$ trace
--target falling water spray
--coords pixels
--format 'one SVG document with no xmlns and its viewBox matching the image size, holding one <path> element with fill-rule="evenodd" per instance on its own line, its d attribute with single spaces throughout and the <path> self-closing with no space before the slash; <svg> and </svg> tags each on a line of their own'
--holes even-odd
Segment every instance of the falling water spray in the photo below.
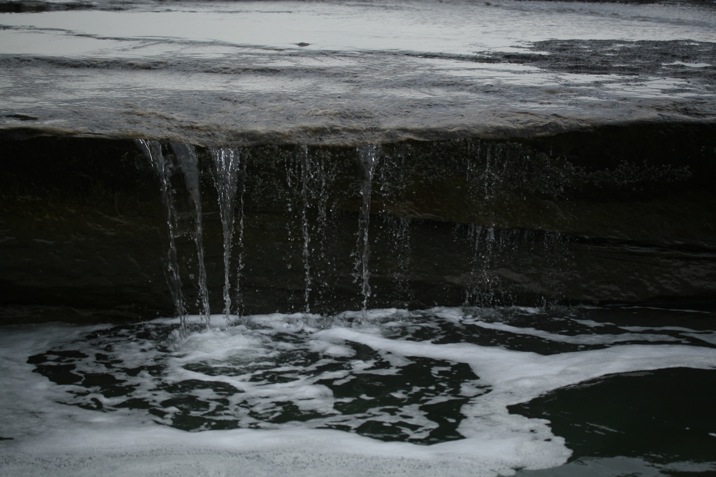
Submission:
<svg viewBox="0 0 716 477">
<path fill-rule="evenodd" d="M 301 229 L 303 240 L 303 245 L 302 254 L 304 266 L 304 311 L 310 314 L 310 296 L 312 289 L 312 281 L 310 261 L 311 249 L 311 238 L 309 230 L 308 215 L 310 187 L 311 171 L 311 164 L 308 149 L 305 145 L 302 150 L 301 173 L 301 200 L 302 206 L 301 225 Z"/>
<path fill-rule="evenodd" d="M 161 144 L 157 141 L 150 141 L 141 139 L 136 142 L 149 159 L 160 181 L 160 187 L 163 201 L 166 207 L 167 213 L 166 223 L 168 228 L 169 242 L 169 247 L 167 261 L 167 280 L 174 303 L 176 312 L 180 319 L 180 327 L 183 332 L 186 328 L 186 307 L 182 289 L 182 283 L 178 260 L 176 242 L 178 235 L 178 215 L 174 199 L 174 191 L 172 187 L 171 180 L 174 170 L 172 163 L 163 155 Z"/>
<path fill-rule="evenodd" d="M 502 240 L 498 242 L 494 225 L 496 212 L 495 207 L 497 197 L 500 191 L 501 185 L 497 161 L 505 155 L 500 146 L 478 142 L 467 142 L 467 159 L 466 180 L 468 184 L 468 197 L 471 202 L 481 204 L 481 208 L 478 212 L 489 225 L 484 226 L 474 223 L 467 225 L 467 241 L 471 250 L 470 265 L 470 284 L 466 287 L 464 305 L 490 305 L 494 304 L 497 281 L 491 271 L 495 266 L 496 256 L 505 244 Z"/>
<path fill-rule="evenodd" d="M 390 155 L 383 156 L 376 170 L 376 180 L 381 184 L 377 191 L 380 195 L 382 207 L 379 212 L 382 218 L 379 230 L 387 238 L 390 255 L 388 266 L 391 270 L 392 290 L 396 300 L 401 300 L 406 307 L 412 297 L 409 282 L 411 263 L 411 219 L 405 216 L 405 210 L 395 206 L 404 202 L 407 191 L 406 186 L 409 180 L 406 174 L 406 158 L 410 153 L 402 148 Z"/>
<path fill-rule="evenodd" d="M 363 310 L 367 309 L 369 299 L 371 295 L 369 260 L 370 256 L 369 241 L 369 232 L 371 203 L 372 183 L 380 152 L 378 145 L 368 145 L 357 148 L 358 156 L 358 160 L 363 172 L 360 192 L 362 197 L 362 201 L 359 218 L 358 233 L 356 247 L 356 261 L 354 267 L 354 275 L 356 282 L 360 284 L 363 302 L 362 305 Z"/>
<path fill-rule="evenodd" d="M 210 314 L 209 294 L 207 283 L 207 277 L 204 254 L 203 237 L 203 218 L 200 191 L 198 160 L 195 148 L 193 146 L 181 143 L 171 143 L 171 146 L 177 158 L 179 166 L 183 174 L 188 192 L 194 205 L 195 226 L 194 241 L 196 249 L 198 266 L 198 286 L 203 315 L 206 325 L 209 326 Z"/>
<path fill-rule="evenodd" d="M 223 148 L 210 149 L 214 167 L 213 174 L 217 195 L 222 226 L 224 258 L 224 284 L 223 293 L 225 318 L 228 326 L 230 322 L 232 305 L 231 290 L 231 258 L 233 245 L 237 192 L 239 187 L 240 153 L 239 149 Z M 240 274 L 237 278 L 237 295 L 241 295 L 239 285 Z M 243 220 L 239 220 L 239 226 L 243 226 Z M 240 230 L 240 239 L 244 231 Z"/>
</svg>

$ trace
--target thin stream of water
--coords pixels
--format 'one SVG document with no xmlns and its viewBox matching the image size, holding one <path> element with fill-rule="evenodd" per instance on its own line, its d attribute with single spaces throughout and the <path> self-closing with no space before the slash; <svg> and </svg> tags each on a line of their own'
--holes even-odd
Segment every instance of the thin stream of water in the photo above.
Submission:
<svg viewBox="0 0 716 477">
<path fill-rule="evenodd" d="M 301 152 L 301 229 L 303 242 L 302 254 L 304 269 L 304 311 L 310 314 L 310 298 L 313 286 L 313 280 L 310 261 L 312 246 L 309 228 L 308 211 L 309 207 L 310 181 L 312 173 L 308 149 L 304 146 Z"/>
<path fill-rule="evenodd" d="M 174 170 L 171 162 L 164 156 L 161 144 L 157 141 L 149 141 L 141 139 L 136 141 L 150 161 L 159 179 L 162 198 L 166 208 L 169 245 L 167 261 L 167 280 L 177 314 L 180 318 L 182 331 L 186 326 L 186 306 L 182 289 L 182 282 L 176 243 L 178 235 L 178 223 L 177 210 L 174 199 L 174 192 L 171 181 Z"/>
<path fill-rule="evenodd" d="M 358 232 L 356 246 L 356 259 L 354 267 L 354 275 L 356 282 L 360 284 L 363 310 L 367 309 L 369 300 L 371 296 L 370 277 L 370 236 L 369 229 L 370 225 L 371 199 L 373 178 L 377 164 L 380 158 L 380 148 L 376 145 L 358 147 L 358 161 L 363 173 L 361 182 L 360 193 L 362 201 L 360 210 Z"/>
<path fill-rule="evenodd" d="M 200 180 L 197 154 L 194 147 L 186 144 L 173 142 L 171 146 L 177 158 L 179 165 L 184 177 L 187 189 L 194 207 L 195 228 L 194 239 L 197 254 L 198 274 L 197 284 L 199 289 L 199 295 L 201 302 L 201 308 L 204 319 L 208 327 L 211 312 L 210 307 L 206 268 L 204 255 L 203 236 L 203 219 L 200 184 Z"/>
<path fill-rule="evenodd" d="M 215 148 L 210 150 L 214 167 L 213 172 L 214 182 L 216 187 L 222 226 L 224 255 L 223 261 L 224 267 L 224 284 L 223 293 L 225 318 L 228 325 L 232 312 L 231 283 L 231 260 L 233 245 L 236 201 L 235 201 L 239 184 L 240 154 L 239 149 L 223 148 Z M 241 285 L 237 283 L 237 291 Z"/>
<path fill-rule="evenodd" d="M 368 309 L 375 292 L 371 279 L 373 268 L 380 271 L 375 280 L 382 300 L 397 304 L 408 304 L 413 298 L 414 279 L 412 240 L 414 223 L 410 215 L 415 185 L 404 156 L 410 151 L 399 150 L 383 157 L 380 146 L 370 145 L 356 149 L 357 177 L 338 176 L 337 160 L 304 146 L 285 156 L 285 182 L 273 183 L 258 168 L 252 177 L 246 177 L 247 158 L 239 148 L 210 148 L 205 153 L 208 157 L 206 172 L 211 176 L 216 193 L 223 261 L 223 313 L 228 321 L 232 315 L 242 316 L 244 307 L 242 285 L 247 249 L 244 243 L 246 190 L 251 190 L 251 215 L 266 203 L 284 203 L 287 246 L 283 257 L 292 305 L 304 312 L 314 311 L 335 298 L 336 268 L 342 266 L 345 254 L 350 255 L 353 283 L 358 286 L 359 308 Z M 498 197 L 509 193 L 510 184 L 502 177 L 493 154 L 506 154 L 476 142 L 474 159 L 467 161 L 465 211 L 467 219 L 476 221 L 456 225 L 453 237 L 466 268 L 461 278 L 464 306 L 490 306 L 512 299 L 502 288 L 501 268 L 518 253 L 539 254 L 558 267 L 565 261 L 564 238 L 548 232 L 538 236 L 527 231 L 497 229 L 489 220 L 497 214 Z M 209 280 L 204 239 L 204 209 L 213 205 L 202 202 L 201 177 L 202 159 L 194 146 L 172 143 L 173 155 L 165 156 L 160 142 L 144 141 L 139 144 L 158 175 L 167 215 L 169 243 L 167 274 L 178 316 L 187 314 L 186 288 L 182 294 L 183 280 L 197 288 L 196 302 L 205 322 L 212 312 L 209 293 Z M 335 213 L 336 204 L 355 208 L 359 215 L 352 249 L 336 241 L 346 217 Z M 180 170 L 187 199 L 179 203 L 188 209 L 180 213 L 175 195 L 184 193 L 172 179 Z M 196 264 L 176 241 L 182 237 L 192 237 Z M 354 188 L 346 189 L 340 181 L 351 181 Z M 257 201 L 256 187 L 266 195 Z M 375 250 L 375 263 L 371 264 L 372 246 Z M 182 229 L 179 217 L 188 223 Z M 388 287 L 380 280 L 390 280 Z"/>
</svg>

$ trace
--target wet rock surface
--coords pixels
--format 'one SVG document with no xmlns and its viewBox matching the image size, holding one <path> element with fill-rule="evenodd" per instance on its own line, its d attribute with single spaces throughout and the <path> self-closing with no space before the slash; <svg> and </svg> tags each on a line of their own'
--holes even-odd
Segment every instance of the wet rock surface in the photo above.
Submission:
<svg viewBox="0 0 716 477">
<path fill-rule="evenodd" d="M 6 2 L 0 4 L 0 138 L 3 154 L 0 179 L 0 297 L 4 319 L 130 320 L 176 312 L 203 313 L 208 291 L 211 311 L 226 307 L 229 282 L 232 312 L 331 311 L 379 306 L 428 307 L 436 304 L 649 303 L 689 302 L 713 308 L 716 238 L 713 221 L 716 142 L 716 17 L 709 2 L 500 2 L 408 2 L 335 4 L 323 2 Z M 232 199 L 222 205 L 217 160 L 239 160 Z M 196 151 L 197 185 L 191 184 L 173 143 Z M 150 160 L 134 140 L 152 141 L 146 152 L 162 155 Z"/>
<path fill-rule="evenodd" d="M 469 305 L 565 303 L 691 303 L 695 306 L 713 306 L 716 278 L 716 232 L 710 219 L 716 200 L 713 190 L 714 127 L 639 125 L 516 141 L 459 140 L 442 142 L 386 144 L 379 148 L 370 188 L 367 276 L 362 276 L 365 179 L 356 147 L 257 146 L 234 149 L 242 161 L 235 227 L 230 262 L 234 307 L 245 313 L 309 310 L 319 312 L 390 306 L 422 308 L 438 305 Z M 123 320 L 172 313 L 175 304 L 167 286 L 168 242 L 167 210 L 155 170 L 135 142 L 53 137 L 27 139 L 5 134 L 2 148 L 9 152 L 2 178 L 2 297 L 4 320 L 62 318 L 77 320 L 104 318 Z M 172 170 L 170 189 L 177 218 L 174 231 L 184 304 L 190 313 L 201 313 L 195 238 L 197 217 L 172 147 L 160 146 Z M 210 149 L 198 148 L 202 208 L 204 257 L 212 311 L 223 309 L 224 239 Z M 367 280 L 370 297 L 361 286 Z"/>
<path fill-rule="evenodd" d="M 512 53 L 488 54 L 483 57 L 477 56 L 475 61 L 522 64 L 536 66 L 543 69 L 576 74 L 603 75 L 615 74 L 624 75 L 661 75 L 676 78 L 688 78 L 706 84 L 713 82 L 716 71 L 712 63 L 716 55 L 716 44 L 708 42 L 697 42 L 686 40 L 658 41 L 568 40 L 546 40 L 533 43 L 531 47 L 532 53 Z"/>
<path fill-rule="evenodd" d="M 506 0 L 494 2 L 437 4 L 418 2 L 332 4 L 311 2 L 271 4 L 240 2 L 217 5 L 205 3 L 99 2 L 71 11 L 0 15 L 0 82 L 5 103 L 0 118 L 1 129 L 32 128 L 36 133 L 169 140 L 209 146 L 264 144 L 310 144 L 353 145 L 421 140 L 446 140 L 468 137 L 512 139 L 635 122 L 712 122 L 716 116 L 714 98 L 714 9 L 706 3 L 642 3 L 518 2 Z"/>
</svg>

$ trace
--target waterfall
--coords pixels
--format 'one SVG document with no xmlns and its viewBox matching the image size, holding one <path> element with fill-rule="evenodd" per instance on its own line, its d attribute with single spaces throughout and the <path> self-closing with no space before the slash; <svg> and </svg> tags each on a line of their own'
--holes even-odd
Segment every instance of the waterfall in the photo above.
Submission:
<svg viewBox="0 0 716 477">
<path fill-rule="evenodd" d="M 312 201 L 314 210 L 313 230 L 312 234 L 314 238 L 313 244 L 309 252 L 308 258 L 313 260 L 314 280 L 312 288 L 314 295 L 314 302 L 321 304 L 327 299 L 330 292 L 330 285 L 327 278 L 327 273 L 332 271 L 332 264 L 329 258 L 326 247 L 329 215 L 331 208 L 329 204 L 330 193 L 329 188 L 335 179 L 335 172 L 329 163 L 313 155 L 305 154 L 306 166 L 305 170 L 309 181 L 308 191 Z"/>
<path fill-rule="evenodd" d="M 239 175 L 241 167 L 240 153 L 239 149 L 223 148 L 215 148 L 210 150 L 212 161 L 214 166 L 213 176 L 217 194 L 223 234 L 223 245 L 224 285 L 223 289 L 224 313 L 227 324 L 229 324 L 232 310 L 231 285 L 231 260 L 235 227 L 236 209 L 237 203 L 236 199 L 239 186 Z M 240 315 L 241 297 L 240 281 L 243 264 L 242 248 L 243 238 L 243 210 L 239 209 L 239 248 L 236 285 L 236 305 Z"/>
<path fill-rule="evenodd" d="M 150 161 L 159 179 L 162 198 L 166 208 L 166 223 L 168 228 L 169 246 L 167 261 L 167 280 L 177 314 L 180 318 L 182 331 L 186 329 L 186 306 L 182 290 L 182 283 L 177 251 L 176 242 L 178 235 L 178 214 L 174 199 L 174 192 L 171 181 L 174 170 L 172 163 L 163 155 L 161 144 L 157 141 L 149 141 L 141 139 L 136 142 Z"/>
<path fill-rule="evenodd" d="M 202 314 L 207 325 L 209 325 L 210 313 L 210 309 L 203 241 L 203 219 L 201 199 L 198 160 L 195 147 L 185 144 L 172 142 L 171 146 L 177 158 L 179 166 L 183 174 L 188 192 L 194 207 L 195 228 L 194 239 L 197 254 L 198 272 L 198 285 Z"/>
<path fill-rule="evenodd" d="M 361 285 L 362 303 L 363 310 L 367 309 L 369 299 L 371 295 L 369 260 L 370 256 L 369 239 L 369 233 L 372 185 L 374 175 L 380 152 L 378 145 L 369 145 L 357 147 L 358 155 L 358 161 L 363 173 L 360 192 L 362 200 L 359 217 L 358 232 L 356 246 L 356 260 L 354 266 L 354 279 Z"/>
<path fill-rule="evenodd" d="M 568 255 L 566 238 L 557 232 L 550 231 L 544 224 L 530 220 L 530 226 L 523 229 L 508 228 L 501 224 L 515 219 L 512 210 L 524 210 L 541 203 L 542 208 L 550 205 L 544 198 L 557 199 L 562 192 L 559 177 L 550 176 L 560 169 L 545 165 L 545 161 L 553 156 L 540 157 L 516 144 L 467 141 L 466 181 L 468 202 L 473 204 L 472 214 L 468 216 L 466 239 L 470 266 L 468 281 L 465 288 L 464 305 L 492 306 L 515 299 L 506 283 L 510 281 L 520 283 L 539 283 L 531 292 L 542 292 L 541 302 L 546 304 L 547 296 L 560 296 L 559 271 L 565 267 Z M 552 217 L 541 212 L 536 217 Z M 525 274 L 529 268 L 531 276 Z M 538 261 L 541 265 L 533 268 Z"/>
<path fill-rule="evenodd" d="M 406 199 L 408 179 L 406 157 L 409 153 L 403 149 L 389 154 L 384 155 L 376 168 L 375 178 L 379 186 L 377 191 L 380 198 L 381 207 L 380 214 L 381 218 L 379 230 L 382 235 L 379 240 L 387 242 L 389 254 L 384 264 L 392 285 L 391 293 L 393 300 L 404 306 L 411 301 L 412 297 L 409 281 L 411 270 L 411 219 L 405 216 L 404 204 Z"/>
<path fill-rule="evenodd" d="M 497 279 L 493 272 L 503 248 L 505 239 L 501 234 L 499 241 L 495 225 L 499 201 L 502 190 L 502 178 L 497 167 L 500 162 L 505 163 L 504 152 L 499 145 L 477 142 L 467 142 L 467 155 L 466 180 L 468 188 L 467 195 L 470 203 L 480 204 L 479 210 L 474 211 L 476 217 L 482 223 L 471 223 L 467 225 L 467 241 L 469 249 L 470 276 L 468 285 L 465 290 L 464 305 L 490 306 L 495 304 Z"/>
<path fill-rule="evenodd" d="M 402 298 L 404 302 L 409 302 L 411 298 L 410 285 L 408 279 L 410 275 L 411 257 L 411 250 L 410 219 L 406 217 L 393 218 L 393 229 L 392 233 L 393 239 L 391 243 L 393 255 L 396 257 L 396 268 L 393 275 L 398 295 Z"/>
<path fill-rule="evenodd" d="M 309 313 L 330 310 L 338 303 L 366 310 L 370 306 L 410 306 L 425 299 L 425 286 L 436 277 L 447 277 L 448 287 L 427 289 L 436 296 L 445 296 L 466 306 L 495 306 L 521 296 L 556 296 L 565 257 L 565 240 L 540 226 L 536 229 L 504 226 L 514 204 L 530 204 L 535 190 L 544 190 L 532 169 L 514 167 L 530 161 L 516 147 L 480 142 L 467 143 L 467 163 L 427 162 L 409 146 L 398 147 L 370 145 L 340 151 L 303 146 L 287 149 L 250 149 L 253 162 L 247 161 L 248 149 L 230 148 L 199 149 L 187 144 L 169 143 L 175 154 L 167 155 L 158 141 L 137 141 L 159 179 L 162 199 L 165 205 L 169 242 L 166 276 L 178 316 L 199 313 L 208 324 L 211 315 L 210 288 L 222 288 L 223 314 L 228 326 L 234 317 L 257 307 L 283 306 Z M 445 243 L 444 263 L 431 258 L 443 247 L 424 234 L 449 233 L 448 220 L 456 224 L 453 245 Z M 433 210 L 425 207 L 425 200 L 432 200 L 433 194 L 444 196 L 449 206 L 441 211 L 448 221 L 433 220 Z M 258 214 L 245 233 L 245 193 L 251 203 L 248 214 Z M 214 186 L 201 188 L 202 170 Z M 202 200 L 202 194 L 210 194 L 211 201 Z M 196 288 L 182 288 L 182 281 Z M 357 231 L 355 225 L 354 212 L 358 214 Z M 420 287 L 420 296 L 412 286 Z"/>
<path fill-rule="evenodd" d="M 310 168 L 311 164 L 308 149 L 305 145 L 302 149 L 301 160 L 301 230 L 303 241 L 302 254 L 304 269 L 304 311 L 310 313 L 310 296 L 312 289 L 312 281 L 310 261 L 311 247 L 311 239 L 309 230 L 308 215 L 311 173 Z"/>
<path fill-rule="evenodd" d="M 302 311 L 311 312 L 312 304 L 320 304 L 326 297 L 327 289 L 329 285 L 326 279 L 326 271 L 330 264 L 326 252 L 326 232 L 328 224 L 329 198 L 329 188 L 335 178 L 330 165 L 318 155 L 312 154 L 307 146 L 302 146 L 295 155 L 286 160 L 286 207 L 289 219 L 286 224 L 287 237 L 290 244 L 296 243 L 299 250 L 292 250 L 294 254 L 300 255 L 303 271 Z M 292 257 L 287 257 L 287 268 L 292 269 Z"/>
<path fill-rule="evenodd" d="M 475 224 L 469 224 L 467 228 L 467 239 L 471 249 L 470 264 L 471 268 L 470 275 L 470 285 L 466 288 L 464 306 L 477 305 L 484 306 L 493 304 L 495 297 L 495 287 L 496 279 L 491 275 L 491 271 L 494 267 L 494 262 L 498 244 L 494 227 L 485 227 Z"/>
</svg>

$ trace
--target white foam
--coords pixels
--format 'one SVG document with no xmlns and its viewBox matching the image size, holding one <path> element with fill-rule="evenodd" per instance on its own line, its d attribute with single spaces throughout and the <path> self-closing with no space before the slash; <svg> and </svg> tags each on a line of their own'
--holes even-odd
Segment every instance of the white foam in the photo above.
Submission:
<svg viewBox="0 0 716 477">
<path fill-rule="evenodd" d="M 695 333 L 684 333 L 684 336 L 694 338 L 713 345 L 716 345 L 716 333 L 712 332 L 705 332 L 699 333 L 693 332 Z"/>
<path fill-rule="evenodd" d="M 712 66 L 711 64 L 707 63 L 694 63 L 679 61 L 673 61 L 675 62 L 667 63 L 663 63 L 664 66 L 683 66 L 691 68 L 707 68 Z"/>
<path fill-rule="evenodd" d="M 494 323 L 475 320 L 471 320 L 468 322 L 482 328 L 518 334 L 533 336 L 552 341 L 572 344 L 591 345 L 608 344 L 620 342 L 647 341 L 683 341 L 679 338 L 663 334 L 640 334 L 636 333 L 616 334 L 592 334 L 570 335 L 557 334 L 529 327 L 517 327 L 501 323 Z"/>
<path fill-rule="evenodd" d="M 558 354 L 545 356 L 530 352 L 509 351 L 504 349 L 466 344 L 435 344 L 423 342 L 397 341 L 344 328 L 334 328 L 316 333 L 327 339 L 353 341 L 378 349 L 406 356 L 417 356 L 465 363 L 471 366 L 475 373 L 493 387 L 492 395 L 503 392 L 511 396 L 509 404 L 523 402 L 555 389 L 609 374 L 683 366 L 716 370 L 716 349 L 676 345 L 623 345 L 602 349 Z"/>
<path fill-rule="evenodd" d="M 180 349 L 182 353 L 188 353 L 182 358 L 177 358 L 185 361 L 201 359 L 209 359 L 224 360 L 232 356 L 245 356 L 248 354 L 252 359 L 266 354 L 262 341 L 258 336 L 248 336 L 242 333 L 238 330 L 231 329 L 226 331 L 209 330 L 199 333 L 194 333 L 190 335 L 179 344 Z"/>
<path fill-rule="evenodd" d="M 467 400 L 461 411 L 465 417 L 457 429 L 466 438 L 427 446 L 400 442 L 384 442 L 347 432 L 308 428 L 304 423 L 290 422 L 270 430 L 239 429 L 220 431 L 185 432 L 152 423 L 161 419 L 132 411 L 97 412 L 60 404 L 66 397 L 65 390 L 35 372 L 27 357 L 82 338 L 86 332 L 107 327 L 40 326 L 4 328 L 0 340 L 3 392 L 0 396 L 0 436 L 15 439 L 0 441 L 0 475 L 104 475 L 235 475 L 237 468 L 245 475 L 333 476 L 337 475 L 484 476 L 511 475 L 515 468 L 539 469 L 562 465 L 571 453 L 562 438 L 553 435 L 547 421 L 508 413 L 507 407 L 565 386 L 611 374 L 673 367 L 716 368 L 716 348 L 665 344 L 619 345 L 604 349 L 548 355 L 465 343 L 442 344 L 386 338 L 386 334 L 395 323 L 423 320 L 430 312 L 407 313 L 396 310 L 341 315 L 338 326 L 320 330 L 311 323 L 316 317 L 295 315 L 266 315 L 247 318 L 247 326 L 196 332 L 175 343 L 174 351 L 166 355 L 165 383 L 194 379 L 227 383 L 244 392 L 225 397 L 236 414 L 231 417 L 250 425 L 258 421 L 237 404 L 239 399 L 251 401 L 257 411 L 271 412 L 271 402 L 288 401 L 305 411 L 317 411 L 329 417 L 317 419 L 318 428 L 336 415 L 336 399 L 330 388 L 318 382 L 324 379 L 347 379 L 356 374 L 389 375 L 419 357 L 469 365 L 479 379 L 460 383 L 458 395 Z M 407 418 L 418 427 L 414 437 L 426 436 L 436 424 L 423 416 L 417 403 L 409 403 L 397 413 L 384 416 L 385 423 L 396 424 Z M 115 343 L 133 364 L 159 356 L 145 344 L 121 337 Z M 134 378 L 139 392 L 161 401 L 170 395 L 151 384 L 156 378 L 144 372 Z M 274 362 L 280 353 L 318 352 L 319 360 L 302 368 L 299 364 Z M 557 333 L 482 322 L 511 335 L 529 334 L 556 341 L 561 339 Z M 263 368 L 262 363 L 291 378 L 283 382 L 251 381 Z M 375 368 L 373 359 L 356 359 L 355 343 L 371 348 L 389 368 Z M 435 314 L 448 321 L 465 320 L 459 309 L 439 309 Z M 190 365 L 216 366 L 217 374 L 210 375 L 186 368 Z M 210 387 L 188 391 L 195 396 L 209 400 L 215 392 Z M 450 366 L 438 363 L 427 368 L 434 376 L 451 371 Z M 438 404 L 450 398 L 440 394 L 426 396 L 424 403 Z M 406 399 L 419 388 L 394 391 L 394 398 Z M 332 363 L 346 363 L 343 368 L 319 373 L 322 366 Z M 280 343 L 278 335 L 292 332 L 293 339 Z M 368 315 L 368 322 L 346 324 Z M 388 329 L 377 324 L 382 321 L 389 324 Z M 234 371 L 219 372 L 224 366 Z M 114 398 L 103 398 L 110 405 Z"/>
<path fill-rule="evenodd" d="M 594 320 L 580 319 L 573 319 L 574 322 L 591 328 L 596 328 L 608 326 L 617 326 L 613 323 L 607 322 L 598 322 Z"/>
<path fill-rule="evenodd" d="M 352 349 L 346 346 L 338 345 L 314 340 L 309 343 L 312 351 L 324 354 L 325 355 L 333 357 L 352 357 L 356 354 Z"/>
</svg>

